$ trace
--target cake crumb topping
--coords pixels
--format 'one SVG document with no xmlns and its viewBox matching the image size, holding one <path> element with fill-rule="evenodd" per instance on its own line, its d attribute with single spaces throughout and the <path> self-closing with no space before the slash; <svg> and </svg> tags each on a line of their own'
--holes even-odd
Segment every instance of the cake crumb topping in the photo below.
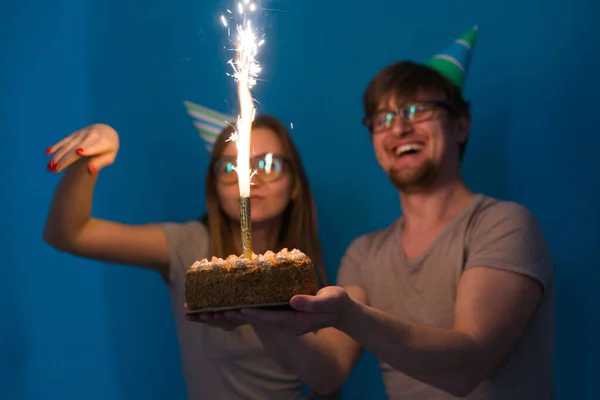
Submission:
<svg viewBox="0 0 600 400">
<path fill-rule="evenodd" d="M 287 247 L 276 253 L 270 250 L 267 251 L 263 254 L 252 254 L 252 261 L 243 256 L 238 256 L 234 254 L 230 255 L 224 259 L 214 256 L 209 260 L 205 258 L 199 261 L 194 262 L 189 269 L 191 270 L 195 270 L 207 268 L 219 268 L 228 264 L 242 267 L 254 264 L 257 265 L 267 266 L 277 261 L 294 260 L 298 261 L 299 260 L 307 259 L 309 257 L 298 249 L 292 249 L 290 252 Z"/>
</svg>

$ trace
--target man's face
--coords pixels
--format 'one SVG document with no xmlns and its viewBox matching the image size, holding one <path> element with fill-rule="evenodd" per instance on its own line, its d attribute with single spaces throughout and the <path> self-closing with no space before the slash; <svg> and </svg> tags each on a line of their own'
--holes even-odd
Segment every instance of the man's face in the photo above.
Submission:
<svg viewBox="0 0 600 400">
<path fill-rule="evenodd" d="M 467 139 L 468 130 L 458 121 L 450 120 L 445 103 L 430 102 L 430 98 L 424 98 L 419 101 L 398 104 L 394 99 L 382 102 L 378 107 L 378 111 L 373 118 L 372 140 L 377 160 L 397 188 L 402 191 L 418 190 L 427 187 L 445 176 L 458 175 L 460 170 L 459 151 L 459 144 Z M 399 108 L 405 110 L 398 113 Z"/>
</svg>

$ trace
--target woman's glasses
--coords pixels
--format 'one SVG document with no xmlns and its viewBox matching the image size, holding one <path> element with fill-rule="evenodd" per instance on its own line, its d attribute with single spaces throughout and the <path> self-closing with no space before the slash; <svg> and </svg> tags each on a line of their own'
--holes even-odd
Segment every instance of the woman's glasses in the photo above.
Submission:
<svg viewBox="0 0 600 400">
<path fill-rule="evenodd" d="M 269 153 L 265 153 L 254 157 L 250 159 L 250 169 L 256 172 L 254 177 L 264 183 L 272 182 L 281 178 L 289 169 L 289 163 L 285 157 Z M 229 185 L 238 183 L 238 177 L 235 169 L 237 158 L 223 156 L 218 159 L 213 168 L 217 181 L 223 184 Z"/>
</svg>

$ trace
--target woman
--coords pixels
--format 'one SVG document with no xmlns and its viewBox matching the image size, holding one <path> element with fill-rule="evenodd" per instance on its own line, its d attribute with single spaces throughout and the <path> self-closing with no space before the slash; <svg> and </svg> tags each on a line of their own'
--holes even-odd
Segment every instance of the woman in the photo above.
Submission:
<svg viewBox="0 0 600 400">
<path fill-rule="evenodd" d="M 202 324 L 186 321 L 183 310 L 185 271 L 194 261 L 214 256 L 225 257 L 230 254 L 242 254 L 239 224 L 239 196 L 236 173 L 233 168 L 237 151 L 235 143 L 227 141 L 233 131 L 231 127 L 224 129 L 217 140 L 211 155 L 206 181 L 207 214 L 201 221 L 193 220 L 186 223 L 155 223 L 143 225 L 127 225 L 91 217 L 92 199 L 98 171 L 113 163 L 119 148 L 118 133 L 109 126 L 97 123 L 72 134 L 47 150 L 52 157 L 48 169 L 55 172 L 66 170 L 53 199 L 43 238 L 56 249 L 83 257 L 146 268 L 160 273 L 168 285 L 177 328 L 189 399 L 229 399 L 242 398 L 265 399 L 294 399 L 302 397 L 300 380 L 277 364 L 266 352 L 250 325 L 219 319 Z M 272 116 L 256 116 L 252 132 L 252 168 L 258 172 L 253 178 L 251 212 L 254 252 L 277 251 L 284 247 L 301 249 L 313 259 L 322 283 L 326 281 L 317 231 L 316 212 L 311 190 L 297 150 L 284 126 Z"/>
</svg>

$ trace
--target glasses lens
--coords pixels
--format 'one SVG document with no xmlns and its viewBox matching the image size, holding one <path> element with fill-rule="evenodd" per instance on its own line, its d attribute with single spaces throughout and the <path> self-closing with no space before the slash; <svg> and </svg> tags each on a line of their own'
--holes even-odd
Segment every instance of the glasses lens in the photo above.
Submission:
<svg viewBox="0 0 600 400">
<path fill-rule="evenodd" d="M 407 120 L 414 122 L 418 122 L 426 120 L 431 117 L 433 106 L 429 104 L 416 103 L 409 106 L 405 108 L 405 116 Z"/>
<path fill-rule="evenodd" d="M 237 173 L 235 170 L 235 166 L 233 161 L 229 160 L 219 160 L 215 165 L 215 174 L 218 180 L 222 183 L 228 184 L 232 184 L 237 182 Z"/>
<path fill-rule="evenodd" d="M 381 111 L 383 112 L 378 112 L 373 116 L 372 121 L 372 131 L 376 132 L 388 129 L 392 126 L 395 117 L 395 113 L 390 111 Z"/>
<path fill-rule="evenodd" d="M 280 178 L 285 172 L 285 160 L 281 157 L 275 155 L 271 153 L 268 153 L 263 155 L 253 158 L 251 168 L 255 170 L 257 178 L 264 182 L 269 182 Z"/>
</svg>

